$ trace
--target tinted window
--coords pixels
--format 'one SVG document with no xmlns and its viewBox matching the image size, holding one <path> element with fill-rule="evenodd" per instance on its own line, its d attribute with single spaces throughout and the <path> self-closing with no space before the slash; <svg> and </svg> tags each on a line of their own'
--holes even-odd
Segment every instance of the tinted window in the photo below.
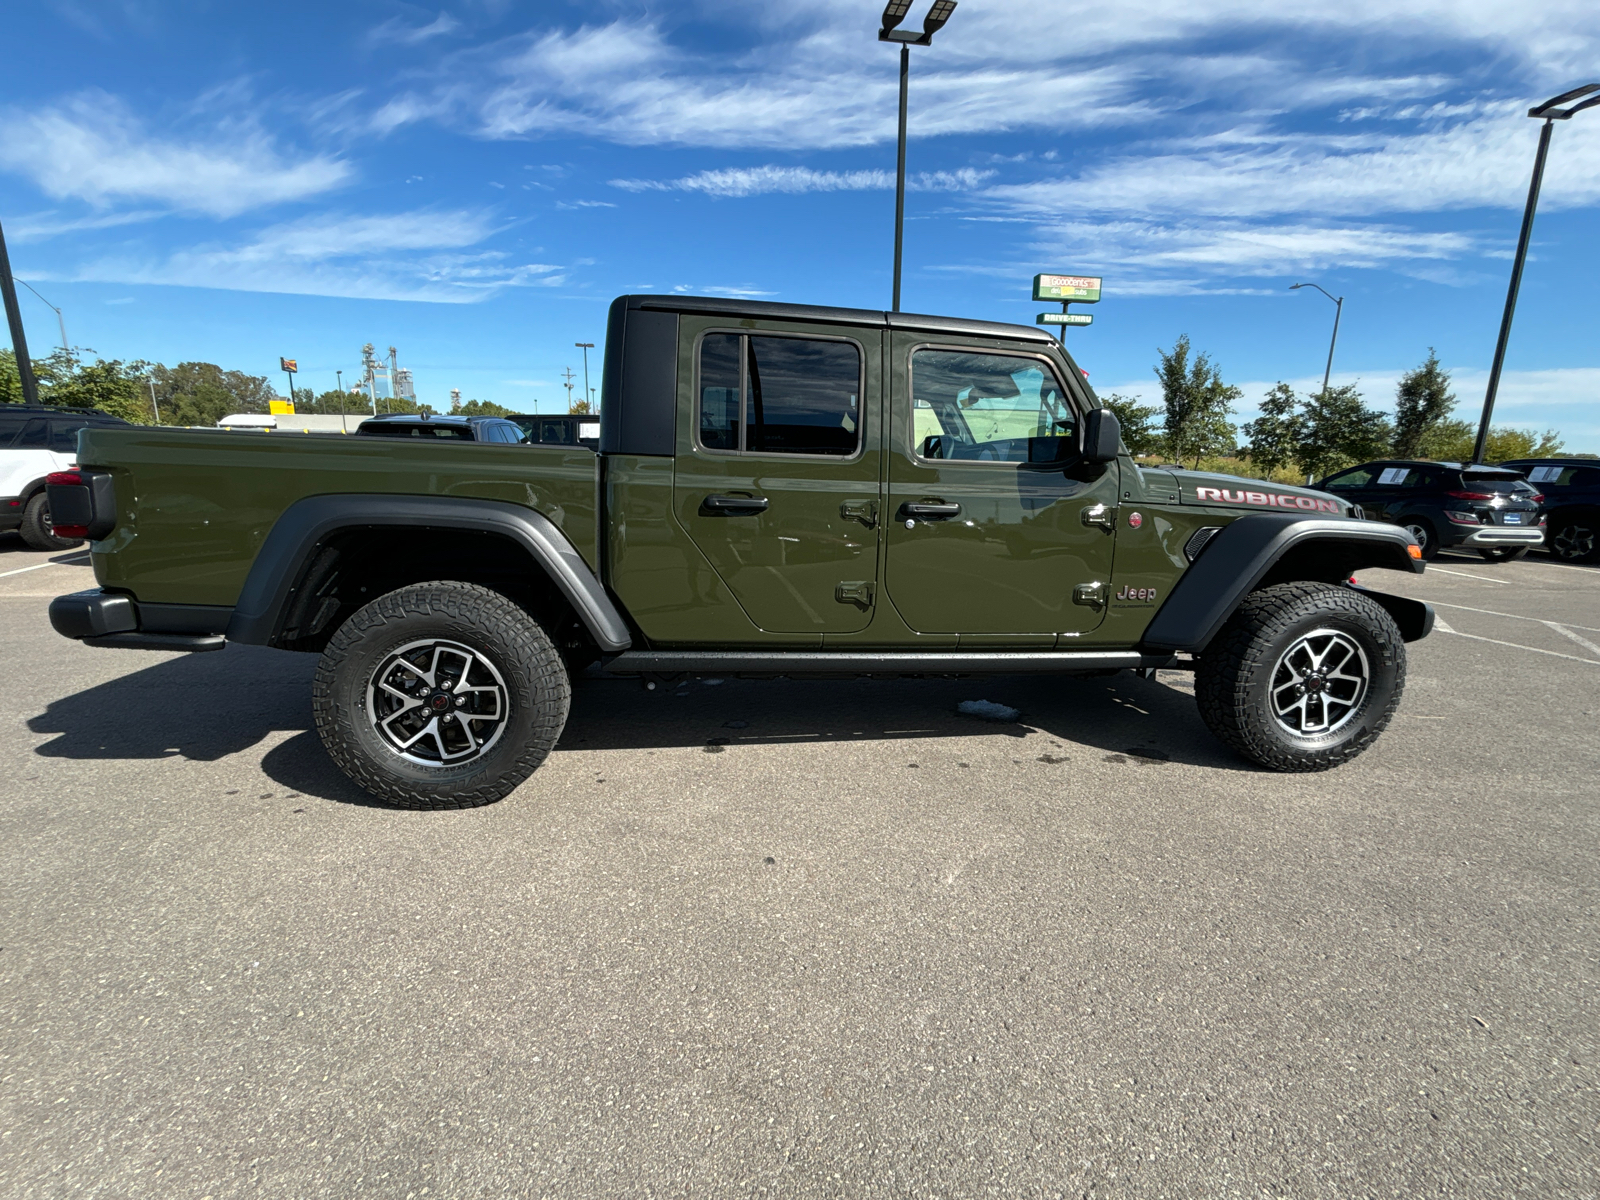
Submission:
<svg viewBox="0 0 1600 1200">
<path fill-rule="evenodd" d="M 701 445 L 709 449 L 769 453 L 846 456 L 854 453 L 860 441 L 861 358 L 854 343 L 826 340 L 711 333 L 701 342 L 698 427 Z"/>
<path fill-rule="evenodd" d="M 1331 490 L 1340 490 L 1356 488 L 1367 486 L 1371 481 L 1376 473 L 1375 469 L 1370 467 L 1360 467 L 1331 477 L 1325 481 L 1324 487 Z"/>
<path fill-rule="evenodd" d="M 357 432 L 370 436 L 459 440 L 472 440 L 472 432 L 469 427 L 454 425 L 416 425 L 381 422 L 365 422 Z"/>
<path fill-rule="evenodd" d="M 34 418 L 23 425 L 11 447 L 18 449 L 45 449 L 48 445 L 48 433 L 47 422 L 41 418 Z"/>
<path fill-rule="evenodd" d="M 1528 491 L 1532 490 L 1518 474 L 1502 471 L 1469 471 L 1461 473 L 1460 477 L 1467 490 L 1500 494 L 1513 494 L 1520 491 Z"/>
<path fill-rule="evenodd" d="M 541 443 L 550 444 L 571 444 L 575 443 L 574 432 L 574 423 L 565 421 L 545 421 L 541 423 L 539 439 Z"/>
<path fill-rule="evenodd" d="M 76 453 L 78 432 L 87 425 L 87 421 L 70 422 L 52 421 L 50 425 L 50 449 L 58 453 L 71 455 Z"/>
<path fill-rule="evenodd" d="M 916 449 L 922 457 L 933 459 L 1009 462 L 1055 459 L 1056 455 L 1029 446 L 1036 439 L 1072 439 L 1075 435 L 1075 416 L 1051 367 L 1041 360 L 1026 357 L 959 351 L 919 350 L 912 357 L 913 426 Z"/>
</svg>

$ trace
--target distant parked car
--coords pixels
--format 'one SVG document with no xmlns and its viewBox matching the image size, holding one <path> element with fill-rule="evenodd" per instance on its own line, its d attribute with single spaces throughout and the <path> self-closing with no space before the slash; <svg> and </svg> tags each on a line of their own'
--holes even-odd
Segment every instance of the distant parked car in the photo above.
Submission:
<svg viewBox="0 0 1600 1200">
<path fill-rule="evenodd" d="M 1545 494 L 1546 531 L 1546 549 L 1556 558 L 1564 562 L 1589 563 L 1600 561 L 1600 461 L 1592 459 L 1560 458 L 1514 460 L 1500 465 L 1525 473 L 1528 483 Z"/>
<path fill-rule="evenodd" d="M 1486 561 L 1497 562 L 1519 558 L 1544 541 L 1544 531 L 1540 526 L 1540 506 L 1545 498 L 1519 472 L 1505 467 L 1399 460 L 1364 463 L 1326 478 L 1315 486 L 1360 506 L 1368 518 L 1404 526 L 1431 560 L 1443 548 L 1465 547 L 1477 550 Z"/>
<path fill-rule="evenodd" d="M 433 416 L 405 414 L 377 416 L 366 420 L 354 431 L 357 436 L 434 440 L 451 440 L 509 444 L 522 443 L 525 438 L 522 430 L 510 420 L 494 417 Z"/>
<path fill-rule="evenodd" d="M 58 538 L 52 533 L 45 477 L 75 464 L 78 432 L 86 426 L 125 426 L 129 423 L 96 409 L 0 405 L 0 531 L 18 530 L 25 544 L 38 551 L 62 551 L 80 544 L 80 540 Z"/>
<path fill-rule="evenodd" d="M 567 445 L 582 445 L 592 449 L 597 448 L 600 434 L 600 424 L 598 414 L 566 414 L 552 415 L 530 414 L 510 414 L 506 418 L 522 429 L 529 443 Z"/>
</svg>

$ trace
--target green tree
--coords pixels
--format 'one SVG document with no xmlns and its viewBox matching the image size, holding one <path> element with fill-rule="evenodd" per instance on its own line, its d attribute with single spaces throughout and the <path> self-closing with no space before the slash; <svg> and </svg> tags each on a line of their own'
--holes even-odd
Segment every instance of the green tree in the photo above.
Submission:
<svg viewBox="0 0 1600 1200">
<path fill-rule="evenodd" d="M 1553 456 L 1561 451 L 1564 441 L 1556 430 L 1546 430 L 1542 435 L 1533 430 L 1492 426 L 1485 445 L 1484 462 L 1491 463 L 1523 458 Z M 1473 423 L 1465 420 L 1448 420 L 1438 424 L 1424 443 L 1424 457 L 1440 461 L 1470 462 L 1475 445 L 1477 429 Z"/>
<path fill-rule="evenodd" d="M 1232 402 L 1243 395 L 1238 388 L 1224 383 L 1219 370 L 1206 354 L 1195 355 L 1191 361 L 1191 345 L 1187 335 L 1181 335 L 1170 352 L 1159 350 L 1155 374 L 1162 386 L 1165 409 L 1165 443 L 1167 452 L 1180 462 L 1186 458 L 1193 458 L 1197 467 L 1202 456 L 1230 453 L 1234 447 L 1236 431 L 1226 418 L 1233 412 Z"/>
<path fill-rule="evenodd" d="M 1310 478 L 1320 478 L 1344 465 L 1383 456 L 1392 443 L 1393 427 L 1384 415 L 1369 408 L 1354 385 L 1341 385 L 1309 397 L 1304 403 L 1294 441 L 1294 459 Z"/>
<path fill-rule="evenodd" d="M 1441 368 L 1435 351 L 1430 346 L 1429 355 L 1421 366 L 1403 375 L 1398 385 L 1392 454 L 1400 458 L 1415 458 L 1420 455 L 1431 434 L 1451 417 L 1457 397 L 1450 391 L 1450 374 Z"/>
<path fill-rule="evenodd" d="M 1299 410 L 1300 400 L 1290 386 L 1280 381 L 1264 397 L 1260 406 L 1260 416 L 1242 426 L 1241 431 L 1249 440 L 1247 454 L 1251 463 L 1269 474 L 1294 462 L 1302 420 Z"/>
<path fill-rule="evenodd" d="M 451 407 L 451 415 L 472 416 L 508 416 L 516 410 L 491 402 L 473 399 Z"/>
<path fill-rule="evenodd" d="M 1140 455 L 1160 452 L 1162 437 L 1154 424 L 1154 419 L 1162 410 L 1159 406 L 1141 406 L 1137 398 L 1113 394 L 1108 397 L 1100 397 L 1101 405 L 1114 413 L 1118 420 L 1122 441 L 1132 455 Z"/>
</svg>

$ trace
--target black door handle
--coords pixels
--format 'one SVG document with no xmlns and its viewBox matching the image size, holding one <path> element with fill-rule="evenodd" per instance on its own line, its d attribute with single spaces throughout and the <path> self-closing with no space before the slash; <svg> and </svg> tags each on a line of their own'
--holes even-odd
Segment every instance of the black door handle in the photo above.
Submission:
<svg viewBox="0 0 1600 1200">
<path fill-rule="evenodd" d="M 961 515 L 961 506 L 957 503 L 931 502 L 905 502 L 900 508 L 900 515 L 904 517 L 927 520 L 940 520 L 952 518 Z"/>
<path fill-rule="evenodd" d="M 716 514 L 750 514 L 762 512 L 767 509 L 769 502 L 767 498 L 758 497 L 715 494 L 703 498 L 702 510 Z"/>
</svg>

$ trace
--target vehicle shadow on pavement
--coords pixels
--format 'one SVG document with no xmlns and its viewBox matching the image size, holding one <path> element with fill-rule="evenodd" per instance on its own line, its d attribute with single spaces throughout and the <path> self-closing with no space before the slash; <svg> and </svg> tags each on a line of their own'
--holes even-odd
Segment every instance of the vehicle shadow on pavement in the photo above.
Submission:
<svg viewBox="0 0 1600 1200">
<path fill-rule="evenodd" d="M 1222 748 L 1206 731 L 1187 691 L 1128 673 L 1107 677 L 1020 676 L 954 679 L 686 680 L 647 690 L 638 680 L 609 678 L 594 668 L 576 680 L 569 723 L 555 753 L 695 747 L 714 753 L 738 747 L 987 737 L 1031 741 L 1047 754 L 1053 742 L 1086 746 L 1133 768 L 1178 762 L 1241 771 L 1257 770 Z M 183 758 L 210 762 L 249 750 L 278 732 L 292 734 L 263 755 L 260 767 L 271 779 L 294 792 L 342 803 L 378 804 L 339 773 L 323 751 L 313 726 L 309 698 L 316 657 L 232 645 L 222 652 L 176 656 L 61 698 L 27 723 L 33 733 L 56 735 L 35 749 L 43 757 L 98 760 Z M 1018 711 L 1015 719 L 982 719 L 959 712 L 961 702 L 981 700 Z"/>
</svg>

